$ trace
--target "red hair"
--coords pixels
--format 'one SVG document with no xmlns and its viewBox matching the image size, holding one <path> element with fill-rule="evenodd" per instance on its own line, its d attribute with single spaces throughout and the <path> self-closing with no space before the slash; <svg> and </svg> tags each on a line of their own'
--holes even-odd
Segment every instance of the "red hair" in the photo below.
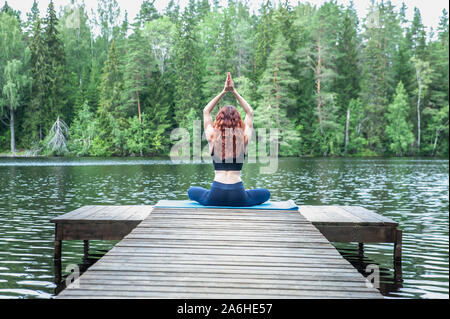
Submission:
<svg viewBox="0 0 450 319">
<path fill-rule="evenodd" d="M 241 118 L 240 114 L 234 106 L 230 105 L 224 105 L 218 113 L 214 122 L 213 126 L 216 132 L 214 142 L 215 149 L 218 149 L 221 143 L 221 157 L 223 161 L 226 158 L 230 158 L 231 153 L 230 142 L 226 143 L 227 137 L 233 137 L 232 148 L 233 159 L 237 157 L 236 155 L 240 155 L 244 148 L 246 141 L 244 134 L 245 125 Z"/>
</svg>

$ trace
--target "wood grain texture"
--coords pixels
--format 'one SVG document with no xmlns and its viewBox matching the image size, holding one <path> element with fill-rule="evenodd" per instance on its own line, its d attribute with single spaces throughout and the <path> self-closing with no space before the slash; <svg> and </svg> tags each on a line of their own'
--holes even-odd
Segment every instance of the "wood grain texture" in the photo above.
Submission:
<svg viewBox="0 0 450 319">
<path fill-rule="evenodd" d="M 191 209 L 155 208 L 140 224 L 78 279 L 79 287 L 73 284 L 61 292 L 56 298 L 337 298 L 382 298 L 376 289 L 367 287 L 363 276 L 345 260 L 320 232 L 300 213 L 291 211 L 267 211 L 236 209 Z M 108 209 L 91 206 L 69 216 L 71 221 L 85 217 L 92 221 L 107 221 Z M 133 213 L 149 209 L 129 206 L 124 209 L 109 206 L 115 219 L 129 218 Z M 352 220 L 358 219 L 342 208 L 334 211 L 335 215 Z"/>
</svg>

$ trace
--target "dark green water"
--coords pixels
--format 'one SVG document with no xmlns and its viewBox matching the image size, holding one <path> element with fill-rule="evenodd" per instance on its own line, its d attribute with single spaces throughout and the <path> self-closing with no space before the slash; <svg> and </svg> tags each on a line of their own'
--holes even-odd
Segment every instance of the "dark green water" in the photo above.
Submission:
<svg viewBox="0 0 450 319">
<path fill-rule="evenodd" d="M 381 267 L 381 290 L 386 296 L 394 298 L 449 298 L 449 160 L 416 158 L 400 159 L 372 158 L 345 159 L 318 158 L 314 159 L 280 159 L 277 172 L 272 175 L 259 175 L 258 164 L 244 164 L 243 184 L 248 188 L 265 187 L 270 189 L 273 200 L 293 199 L 299 204 L 360 205 L 398 221 L 403 229 L 403 261 L 401 278 L 394 272 L 392 260 L 392 244 L 366 244 L 364 258 L 358 257 L 357 244 L 335 244 L 340 252 L 358 268 L 365 269 L 365 265 L 375 263 Z M 168 160 L 138 159 L 19 159 L 5 158 L 0 160 L 0 298 L 51 298 L 55 287 L 53 280 L 53 248 L 54 226 L 48 221 L 53 217 L 85 205 L 108 204 L 120 205 L 153 204 L 160 199 L 187 199 L 186 190 L 191 184 L 208 187 L 213 177 L 212 164 L 171 164 Z M 82 242 L 65 242 L 63 249 L 63 270 L 67 264 L 82 262 Z M 115 243 L 94 241 L 91 245 L 91 253 L 101 255 Z"/>
</svg>

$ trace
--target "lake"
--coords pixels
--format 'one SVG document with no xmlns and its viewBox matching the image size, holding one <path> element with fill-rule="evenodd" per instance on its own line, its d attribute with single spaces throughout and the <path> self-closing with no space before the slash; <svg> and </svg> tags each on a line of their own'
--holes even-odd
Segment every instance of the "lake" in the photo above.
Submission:
<svg viewBox="0 0 450 319">
<path fill-rule="evenodd" d="M 298 204 L 321 205 L 360 205 L 399 222 L 403 232 L 403 252 L 402 277 L 395 276 L 392 258 L 393 244 L 366 244 L 363 259 L 358 254 L 357 243 L 335 244 L 341 254 L 362 272 L 367 264 L 379 264 L 381 271 L 381 292 L 389 298 L 449 298 L 449 159 L 406 158 L 280 158 L 277 173 L 269 175 L 259 175 L 260 164 L 244 164 L 243 181 L 246 188 L 265 187 L 271 191 L 273 201 L 292 199 Z M 191 184 L 209 188 L 213 175 L 211 163 L 175 164 L 166 159 L 124 158 L 105 159 L 91 158 L 72 159 L 62 158 L 0 158 L 0 298 L 51 298 L 56 286 L 53 282 L 53 251 L 54 225 L 48 220 L 84 205 L 152 205 L 161 199 L 187 199 L 186 191 Z M 66 265 L 82 263 L 83 249 L 81 241 L 66 241 L 63 248 L 63 272 Z M 91 241 L 92 260 L 83 262 L 87 266 L 113 246 L 115 242 L 101 241 Z"/>
</svg>

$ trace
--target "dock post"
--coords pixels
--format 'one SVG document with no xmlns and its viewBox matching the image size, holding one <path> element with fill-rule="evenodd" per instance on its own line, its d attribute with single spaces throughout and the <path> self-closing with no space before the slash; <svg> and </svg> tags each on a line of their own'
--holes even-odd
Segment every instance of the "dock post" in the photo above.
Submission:
<svg viewBox="0 0 450 319">
<path fill-rule="evenodd" d="M 87 259 L 89 254 L 89 240 L 83 240 L 84 246 L 84 258 Z"/>
<path fill-rule="evenodd" d="M 401 264 L 402 254 L 402 231 L 401 229 L 397 229 L 396 232 L 396 240 L 394 244 L 394 263 L 397 264 Z"/>
<path fill-rule="evenodd" d="M 400 283 L 403 281 L 402 276 L 402 230 L 398 229 L 396 231 L 396 240 L 394 244 L 394 277 L 396 282 Z"/>
<path fill-rule="evenodd" d="M 359 256 L 362 257 L 363 257 L 364 253 L 364 243 L 358 243 L 358 248 Z"/>
<path fill-rule="evenodd" d="M 57 224 L 55 224 L 55 231 L 54 252 L 54 272 L 55 276 L 54 280 L 55 284 L 59 284 L 61 282 L 62 270 L 61 260 L 62 252 L 62 244 L 60 226 Z"/>
</svg>

